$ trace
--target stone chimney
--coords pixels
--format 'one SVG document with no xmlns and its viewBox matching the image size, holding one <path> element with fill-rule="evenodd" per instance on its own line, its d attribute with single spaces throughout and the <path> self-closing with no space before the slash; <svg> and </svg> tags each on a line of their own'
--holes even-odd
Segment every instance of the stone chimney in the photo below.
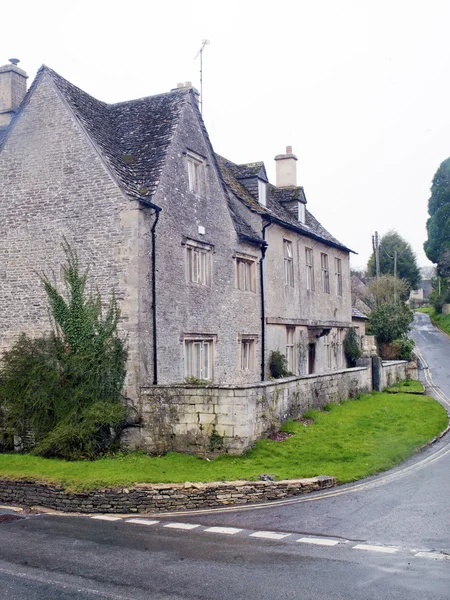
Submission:
<svg viewBox="0 0 450 600">
<path fill-rule="evenodd" d="M 8 125 L 17 109 L 21 103 L 27 91 L 27 73 L 17 66 L 20 60 L 12 58 L 10 64 L 0 67 L 0 127 L 4 127 Z"/>
<path fill-rule="evenodd" d="M 187 81 L 187 82 L 177 84 L 176 88 L 172 88 L 171 91 L 180 90 L 187 90 L 191 89 L 193 91 L 194 97 L 198 105 L 199 105 L 200 101 L 200 95 L 198 91 L 193 85 L 191 81 Z"/>
<path fill-rule="evenodd" d="M 296 163 L 298 159 L 292 152 L 292 146 L 286 146 L 286 154 L 280 154 L 275 157 L 276 165 L 276 186 L 282 188 L 286 187 L 297 186 L 297 167 Z"/>
</svg>

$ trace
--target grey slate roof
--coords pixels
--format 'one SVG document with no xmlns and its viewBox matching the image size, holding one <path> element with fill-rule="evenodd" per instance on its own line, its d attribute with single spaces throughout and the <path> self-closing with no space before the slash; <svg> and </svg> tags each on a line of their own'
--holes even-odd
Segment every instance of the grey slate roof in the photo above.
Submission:
<svg viewBox="0 0 450 600">
<path fill-rule="evenodd" d="M 184 107 L 189 100 L 192 92 L 184 88 L 153 96 L 115 104 L 107 104 L 96 99 L 69 82 L 44 64 L 40 69 L 22 104 L 24 106 L 41 78 L 46 74 L 51 78 L 59 92 L 89 135 L 125 192 L 131 197 L 151 197 L 155 192 L 159 182 L 168 149 Z M 297 187 L 280 189 L 268 183 L 266 207 L 261 206 L 241 181 L 249 178 L 260 177 L 268 181 L 263 161 L 238 165 L 216 154 L 215 156 L 225 189 L 228 193 L 229 208 L 237 232 L 240 236 L 261 243 L 261 234 L 253 230 L 246 217 L 242 205 L 254 212 L 271 218 L 310 237 L 343 249 L 351 251 L 330 234 L 314 217 L 310 212 L 306 210 L 306 223 L 302 224 L 283 207 L 283 202 L 290 202 L 296 199 L 306 202 L 303 188 Z M 21 110 L 20 108 L 7 130 L 0 128 L 0 150 L 8 132 Z M 201 127 L 209 143 L 208 135 L 198 110 Z"/>
<path fill-rule="evenodd" d="M 25 103 L 42 76 L 48 74 L 76 117 L 82 124 L 101 153 L 106 162 L 126 193 L 133 197 L 150 195 L 154 193 L 159 182 L 167 151 L 183 107 L 188 100 L 190 91 L 184 89 L 131 101 L 109 105 L 94 98 L 66 80 L 50 68 L 43 66 L 39 71 L 23 103 Z"/>
<path fill-rule="evenodd" d="M 303 187 L 299 186 L 295 186 L 284 188 L 278 188 L 272 185 L 272 194 L 276 200 L 282 203 L 285 202 L 290 202 L 294 200 L 303 201 L 306 205 L 306 199 Z"/>
<path fill-rule="evenodd" d="M 224 181 L 232 192 L 251 210 L 263 216 L 271 217 L 284 225 L 312 238 L 347 251 L 353 252 L 328 232 L 307 209 L 306 212 L 306 224 L 302 223 L 289 213 L 283 205 L 283 201 L 291 201 L 297 197 L 300 200 L 305 200 L 303 188 L 299 187 L 287 188 L 279 188 L 269 183 L 267 187 L 266 207 L 262 206 L 252 195 L 246 187 L 242 185 L 236 176 L 241 172 L 240 166 L 216 154 L 217 159 Z"/>
<path fill-rule="evenodd" d="M 0 148 L 1 150 L 2 143 L 6 136 L 7 128 L 3 127 L 0 127 Z"/>
<path fill-rule="evenodd" d="M 239 180 L 256 177 L 259 177 L 267 181 L 268 181 L 267 175 L 263 161 L 258 162 L 243 164 L 239 165 L 235 164 L 230 161 L 225 161 L 228 163 L 228 167 L 231 171 L 234 177 Z"/>
<path fill-rule="evenodd" d="M 368 320 L 368 317 L 364 314 L 358 309 L 356 307 L 352 307 L 352 319 Z"/>
</svg>

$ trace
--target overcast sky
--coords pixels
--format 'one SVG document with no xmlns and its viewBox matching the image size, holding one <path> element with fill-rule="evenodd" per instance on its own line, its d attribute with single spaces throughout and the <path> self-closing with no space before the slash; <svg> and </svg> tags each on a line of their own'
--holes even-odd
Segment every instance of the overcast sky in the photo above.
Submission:
<svg viewBox="0 0 450 600">
<path fill-rule="evenodd" d="M 371 234 L 395 229 L 411 244 L 421 266 L 429 265 L 422 248 L 426 235 L 427 204 L 432 177 L 440 163 L 450 155 L 450 0 L 307 0 L 269 2 L 241 0 L 237 2 L 188 1 L 82 0 L 75 2 L 25 0 L 4 10 L 0 43 L 0 64 L 5 64 L 10 57 L 18 57 L 31 80 L 43 62 L 82 89 L 108 103 L 165 92 L 188 79 L 199 88 L 199 61 L 194 59 L 204 38 L 212 42 L 204 51 L 204 117 L 215 150 L 237 163 L 264 160 L 271 181 L 275 183 L 273 158 L 291 144 L 298 159 L 298 183 L 304 186 L 310 210 L 335 237 L 359 253 L 351 259 L 354 267 L 365 266 L 371 252 Z"/>
</svg>

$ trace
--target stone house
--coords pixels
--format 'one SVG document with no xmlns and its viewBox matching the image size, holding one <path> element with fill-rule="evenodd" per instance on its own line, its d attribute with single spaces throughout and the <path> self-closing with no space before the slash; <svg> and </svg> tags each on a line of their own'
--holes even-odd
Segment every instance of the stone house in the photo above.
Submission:
<svg viewBox="0 0 450 600">
<path fill-rule="evenodd" d="M 263 163 L 235 164 L 215 153 L 199 111 L 197 93 L 189 84 L 155 96 L 109 105 L 93 98 L 43 65 L 27 93 L 25 72 L 14 61 L 0 69 L 0 348 L 8 348 L 21 331 L 37 336 L 49 328 L 45 297 L 36 271 L 57 272 L 64 259 L 61 244 L 64 236 L 78 253 L 81 263 L 90 267 L 90 276 L 105 300 L 114 288 L 121 310 L 121 327 L 130 348 L 126 392 L 129 405 L 142 410 L 142 389 L 158 385 L 209 382 L 219 385 L 253 384 L 269 378 L 270 353 L 276 349 L 286 356 L 290 372 L 299 375 L 328 372 L 346 367 L 342 340 L 352 321 L 350 285 L 349 249 L 323 228 L 306 207 L 305 191 L 296 182 L 296 161 L 291 147 L 276 157 L 277 185 L 270 184 Z"/>
<path fill-rule="evenodd" d="M 409 300 L 410 303 L 416 303 L 420 304 L 424 303 L 428 301 L 433 288 L 432 289 L 432 284 L 431 279 L 422 279 L 419 286 L 417 290 L 411 290 Z"/>
</svg>

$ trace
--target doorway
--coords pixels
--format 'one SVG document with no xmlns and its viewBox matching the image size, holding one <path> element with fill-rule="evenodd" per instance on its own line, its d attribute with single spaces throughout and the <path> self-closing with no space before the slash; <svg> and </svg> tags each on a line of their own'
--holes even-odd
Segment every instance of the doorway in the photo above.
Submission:
<svg viewBox="0 0 450 600">
<path fill-rule="evenodd" d="M 315 371 L 315 364 L 316 348 L 316 344 L 314 343 L 309 343 L 308 348 L 308 374 L 313 374 Z"/>
</svg>

